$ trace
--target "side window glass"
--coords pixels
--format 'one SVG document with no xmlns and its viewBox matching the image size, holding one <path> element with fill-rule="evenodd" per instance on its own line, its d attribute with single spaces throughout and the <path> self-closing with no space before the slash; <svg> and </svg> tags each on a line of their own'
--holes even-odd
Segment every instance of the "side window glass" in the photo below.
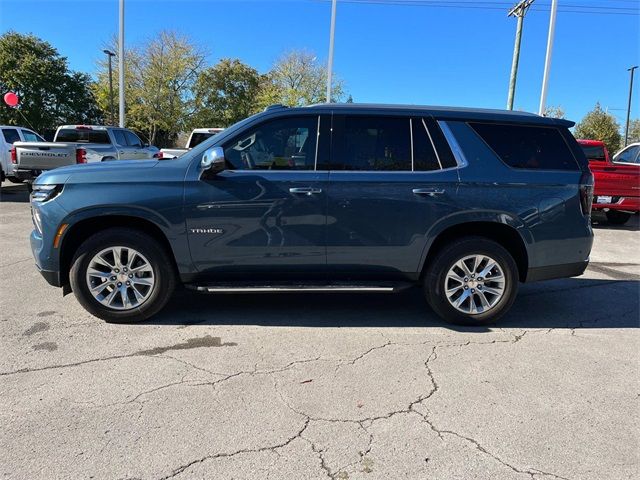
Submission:
<svg viewBox="0 0 640 480">
<path fill-rule="evenodd" d="M 250 131 L 244 133 L 224 145 L 225 157 L 231 168 L 237 170 L 255 169 L 260 170 L 314 170 L 319 116 L 303 116 L 271 120 Z"/>
<path fill-rule="evenodd" d="M 640 147 L 636 146 L 632 146 L 621 152 L 613 161 L 620 162 L 624 162 L 633 163 L 635 158 L 640 151 Z"/>
<path fill-rule="evenodd" d="M 20 141 L 20 137 L 18 133 L 17 129 L 9 128 L 4 128 L 6 129 L 2 129 L 2 132 L 5 140 L 7 144 L 12 144 L 15 142 Z"/>
<path fill-rule="evenodd" d="M 440 162 L 425 122 L 422 118 L 412 119 L 412 126 L 414 161 L 414 171 L 420 171 L 439 170 L 441 167 Z"/>
<path fill-rule="evenodd" d="M 127 146 L 127 142 L 123 131 L 121 130 L 114 130 L 112 131 L 116 144 L 117 144 L 121 146 Z"/>
<path fill-rule="evenodd" d="M 397 118 L 378 116 L 347 116 L 344 120 L 342 154 L 341 163 L 332 167 L 336 169 L 362 171 L 411 171 L 410 126 L 409 118 Z"/>
<path fill-rule="evenodd" d="M 39 136 L 32 132 L 31 131 L 22 129 L 22 134 L 25 141 L 30 142 L 40 142 L 41 140 Z"/>
<path fill-rule="evenodd" d="M 134 147 L 142 147 L 142 143 L 138 137 L 133 133 L 129 131 L 125 130 L 124 132 L 127 142 L 128 145 Z"/>
<path fill-rule="evenodd" d="M 503 162 L 514 168 L 552 170 L 579 170 L 578 165 L 570 149 L 557 128 L 549 127 L 527 126 L 504 124 L 478 123 L 469 123 L 476 132 L 493 150 Z"/>
</svg>

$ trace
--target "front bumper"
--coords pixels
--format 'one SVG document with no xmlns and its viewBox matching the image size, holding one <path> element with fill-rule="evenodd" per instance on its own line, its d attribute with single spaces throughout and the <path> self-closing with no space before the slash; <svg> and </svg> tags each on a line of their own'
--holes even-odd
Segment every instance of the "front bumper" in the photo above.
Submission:
<svg viewBox="0 0 640 480">
<path fill-rule="evenodd" d="M 50 285 L 57 287 L 63 287 L 61 280 L 59 271 L 55 271 L 43 270 L 36 264 L 36 266 L 41 274 Z"/>
</svg>

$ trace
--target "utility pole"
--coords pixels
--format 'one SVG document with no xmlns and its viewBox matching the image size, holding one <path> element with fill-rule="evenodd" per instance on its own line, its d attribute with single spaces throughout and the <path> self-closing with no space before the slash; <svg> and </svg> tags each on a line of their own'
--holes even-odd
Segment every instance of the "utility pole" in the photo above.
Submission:
<svg viewBox="0 0 640 480">
<path fill-rule="evenodd" d="M 541 95 L 539 110 L 539 115 L 544 115 L 548 86 L 548 81 L 551 64 L 551 60 L 555 30 L 555 23 L 557 12 L 558 0 L 552 0 L 548 35 L 547 50 L 546 54 Z"/>
<path fill-rule="evenodd" d="M 333 62 L 334 42 L 335 32 L 335 25 L 337 4 L 337 0 L 332 0 L 331 22 L 330 31 L 329 55 L 328 58 L 327 81 L 326 94 L 326 102 L 331 103 L 332 76 Z"/>
<path fill-rule="evenodd" d="M 119 0 L 119 37 L 118 48 L 119 86 L 119 127 L 125 127 L 125 69 L 124 54 L 125 56 L 124 47 L 124 0 Z"/>
<path fill-rule="evenodd" d="M 109 88 L 110 110 L 110 125 L 115 125 L 114 106 L 113 84 L 112 73 L 112 57 L 115 56 L 115 53 L 106 49 L 102 51 L 108 56 Z"/>
<path fill-rule="evenodd" d="M 524 17 L 528 9 L 534 0 L 520 0 L 508 13 L 509 17 L 513 16 L 517 17 L 517 26 L 511 71 L 510 77 L 507 107 L 508 110 L 512 110 L 514 101 L 515 91 L 519 60 L 522 31 Z"/>
<path fill-rule="evenodd" d="M 639 66 L 634 66 L 626 70 L 630 72 L 630 79 L 629 94 L 627 111 L 626 120 L 625 133 L 625 137 L 624 146 L 626 147 L 628 143 L 629 129 L 630 119 L 630 115 L 632 100 L 634 74 L 634 72 Z"/>
</svg>

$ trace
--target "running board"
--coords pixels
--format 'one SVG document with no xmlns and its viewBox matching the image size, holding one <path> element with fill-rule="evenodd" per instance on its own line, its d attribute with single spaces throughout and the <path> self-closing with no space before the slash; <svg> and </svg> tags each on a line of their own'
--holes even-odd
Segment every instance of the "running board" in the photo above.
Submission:
<svg viewBox="0 0 640 480">
<path fill-rule="evenodd" d="M 413 284 L 406 282 L 401 283 L 379 283 L 327 284 L 297 284 L 293 283 L 285 284 L 218 284 L 196 285 L 186 285 L 186 287 L 203 293 L 286 293 L 299 292 L 308 293 L 356 292 L 371 293 L 394 293 L 411 287 Z"/>
</svg>

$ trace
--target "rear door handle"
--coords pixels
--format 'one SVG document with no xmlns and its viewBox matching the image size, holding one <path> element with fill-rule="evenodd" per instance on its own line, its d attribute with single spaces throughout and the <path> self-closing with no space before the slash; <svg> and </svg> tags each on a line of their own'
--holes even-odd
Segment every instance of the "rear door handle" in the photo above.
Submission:
<svg viewBox="0 0 640 480">
<path fill-rule="evenodd" d="M 294 187 L 289 189 L 289 192 L 293 194 L 298 194 L 305 195 L 309 196 L 315 194 L 320 194 L 323 190 L 319 188 L 309 187 Z"/>
<path fill-rule="evenodd" d="M 421 196 L 432 196 L 441 195 L 445 193 L 445 189 L 431 188 L 415 188 L 411 190 L 413 194 Z"/>
</svg>

